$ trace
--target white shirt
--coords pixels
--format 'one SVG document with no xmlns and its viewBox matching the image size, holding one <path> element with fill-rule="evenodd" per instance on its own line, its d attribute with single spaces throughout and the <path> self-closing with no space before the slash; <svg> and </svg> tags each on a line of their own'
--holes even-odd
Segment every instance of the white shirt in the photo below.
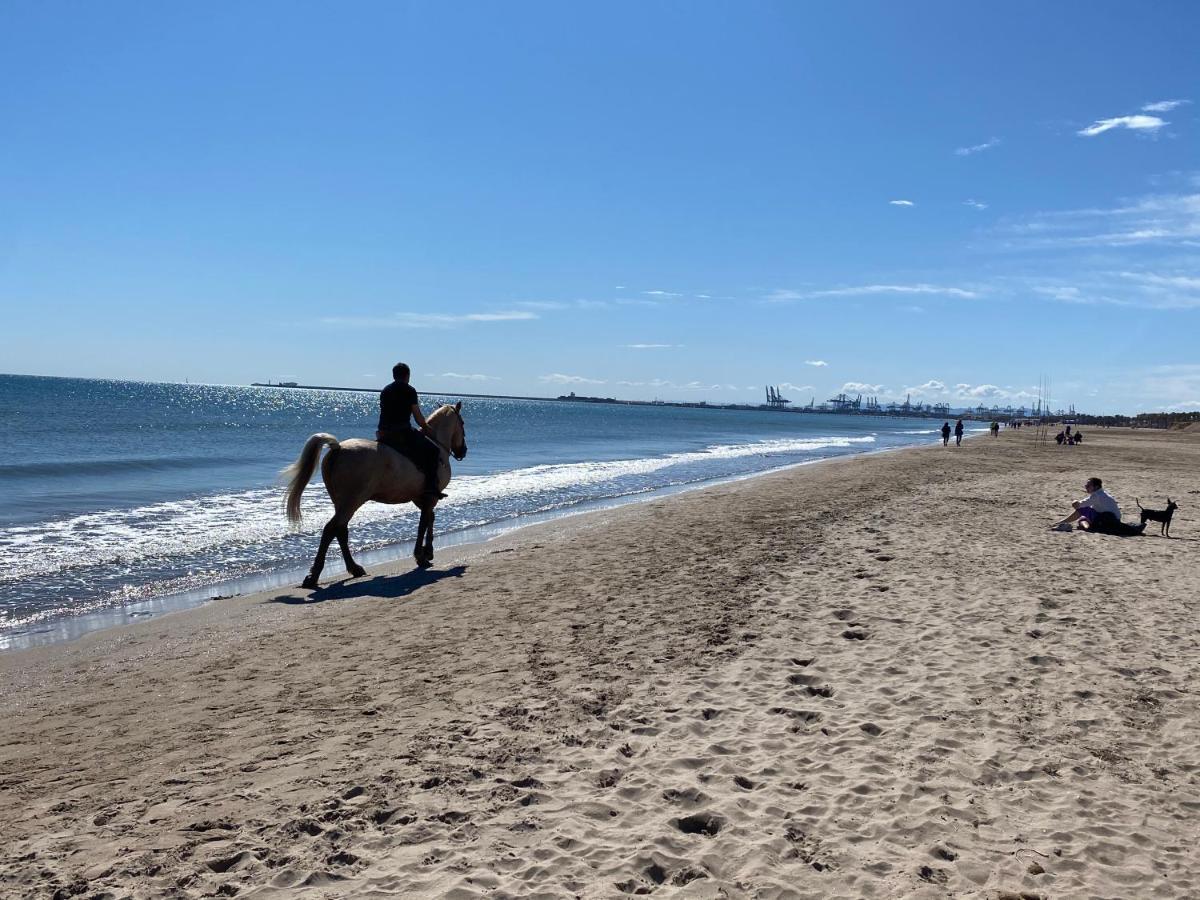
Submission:
<svg viewBox="0 0 1200 900">
<path fill-rule="evenodd" d="M 1116 500 L 1104 490 L 1100 489 L 1082 499 L 1079 503 L 1080 508 L 1092 508 L 1098 513 L 1111 512 L 1118 520 L 1122 517 Z"/>
</svg>

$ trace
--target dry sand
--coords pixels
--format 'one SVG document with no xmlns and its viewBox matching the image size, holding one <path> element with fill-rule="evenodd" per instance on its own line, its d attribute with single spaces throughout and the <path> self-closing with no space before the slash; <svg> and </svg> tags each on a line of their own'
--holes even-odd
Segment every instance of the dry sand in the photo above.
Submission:
<svg viewBox="0 0 1200 900">
<path fill-rule="evenodd" d="M 49 649 L 0 656 L 0 895 L 112 897 L 286 896 L 701 897 L 1179 897 L 1200 895 L 1200 730 L 1196 507 L 1200 505 L 1200 438 L 1192 434 L 1090 430 L 1081 448 L 1034 447 L 1030 432 L 822 464 L 524 530 L 484 545 L 443 553 L 429 575 L 378 573 L 310 595 L 298 589 L 230 600 Z M 1104 537 L 1047 530 L 1090 474 L 1099 474 L 1131 515 L 1134 497 L 1181 500 L 1174 539 Z"/>
</svg>

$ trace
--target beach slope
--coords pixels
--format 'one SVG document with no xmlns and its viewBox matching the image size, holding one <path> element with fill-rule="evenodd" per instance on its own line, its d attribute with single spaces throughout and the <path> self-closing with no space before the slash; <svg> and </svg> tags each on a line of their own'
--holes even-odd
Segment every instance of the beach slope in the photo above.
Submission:
<svg viewBox="0 0 1200 900">
<path fill-rule="evenodd" d="M 399 567 L 314 592 L 288 590 L 223 601 L 66 645 L 0 656 L 0 896 L 172 896 L 815 897 L 1197 896 L 1200 877 L 1199 537 L 1191 523 L 1200 499 L 1200 435 L 1092 430 L 1081 447 L 1036 446 L 1031 432 L 834 461 L 522 530 L 483 545 L 444 552 L 428 574 Z M 1173 537 L 1118 538 L 1049 531 L 1095 474 L 1126 508 L 1180 501 Z"/>
</svg>

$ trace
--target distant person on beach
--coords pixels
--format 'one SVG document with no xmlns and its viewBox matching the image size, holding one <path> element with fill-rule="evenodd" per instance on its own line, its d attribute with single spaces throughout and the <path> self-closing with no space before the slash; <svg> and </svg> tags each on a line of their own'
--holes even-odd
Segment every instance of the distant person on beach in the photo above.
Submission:
<svg viewBox="0 0 1200 900">
<path fill-rule="evenodd" d="M 948 447 L 948 443 L 951 432 L 951 428 L 947 420 L 943 425 L 941 429 L 941 433 L 943 438 L 943 445 Z"/>
<path fill-rule="evenodd" d="M 961 446 L 964 429 L 963 421 L 960 418 L 956 423 L 954 430 L 956 441 L 956 446 Z"/>
<path fill-rule="evenodd" d="M 993 437 L 998 437 L 1000 426 L 998 421 L 993 421 L 991 425 L 991 433 Z"/>
<path fill-rule="evenodd" d="M 1066 439 L 1064 433 L 1060 431 L 1055 438 L 1056 443 L 1060 446 L 1063 445 Z"/>
<path fill-rule="evenodd" d="M 1074 438 L 1076 444 L 1082 444 L 1083 440 L 1082 432 L 1076 431 Z"/>
<path fill-rule="evenodd" d="M 418 392 L 409 384 L 410 368 L 406 363 L 397 363 L 393 368 L 393 382 L 385 387 L 380 394 L 380 412 L 377 435 L 378 441 L 394 449 L 415 463 L 425 476 L 425 490 L 422 499 L 440 499 L 444 497 L 437 484 L 440 449 L 431 439 L 429 429 L 420 407 Z M 415 420 L 420 430 L 412 428 L 410 420 Z"/>
<path fill-rule="evenodd" d="M 1050 527 L 1055 530 L 1070 530 L 1073 523 L 1077 522 L 1080 529 L 1097 533 L 1129 536 L 1140 535 L 1145 528 L 1145 524 L 1138 526 L 1127 525 L 1121 522 L 1120 508 L 1116 500 L 1103 489 L 1102 479 L 1092 476 L 1084 483 L 1085 497 L 1072 503 L 1074 511 L 1061 521 Z"/>
</svg>

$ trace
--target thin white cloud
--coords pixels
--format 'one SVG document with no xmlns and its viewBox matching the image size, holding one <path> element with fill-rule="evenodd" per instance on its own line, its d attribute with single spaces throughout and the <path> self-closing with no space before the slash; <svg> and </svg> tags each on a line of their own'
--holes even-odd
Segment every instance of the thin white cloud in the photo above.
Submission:
<svg viewBox="0 0 1200 900">
<path fill-rule="evenodd" d="M 1158 101 L 1146 104 L 1141 107 L 1142 112 L 1168 112 L 1180 106 L 1190 103 L 1192 101 L 1185 99 L 1168 100 Z"/>
<path fill-rule="evenodd" d="M 884 385 L 880 384 L 873 384 L 851 381 L 853 382 L 846 382 L 840 389 L 842 393 L 851 394 L 856 394 L 860 393 L 867 394 L 877 394 L 884 390 Z"/>
<path fill-rule="evenodd" d="M 816 367 L 824 367 L 828 366 L 827 361 L 823 360 L 805 360 L 804 363 L 806 365 Z"/>
<path fill-rule="evenodd" d="M 916 205 L 913 201 L 905 199 L 894 199 L 887 202 L 891 205 L 902 207 L 913 207 Z"/>
<path fill-rule="evenodd" d="M 794 301 L 804 299 L 809 296 L 808 294 L 788 289 L 775 289 L 763 299 L 773 303 Z"/>
<path fill-rule="evenodd" d="M 603 380 L 590 378 L 582 376 L 557 373 L 539 376 L 539 380 L 546 383 L 565 385 L 574 384 L 583 384 L 598 385 L 607 383 Z"/>
<path fill-rule="evenodd" d="M 1080 136 L 1091 137 L 1115 129 L 1122 128 L 1153 133 L 1167 124 L 1164 120 L 1156 116 L 1140 115 L 1129 115 L 1099 120 L 1076 133 Z"/>
<path fill-rule="evenodd" d="M 955 150 L 955 154 L 961 156 L 969 156 L 993 148 L 1000 143 L 1000 138 L 992 138 L 980 144 L 964 147 L 960 147 Z"/>
<path fill-rule="evenodd" d="M 1180 267 L 1170 271 L 1130 270 L 1119 271 L 1090 269 L 1081 273 L 1074 281 L 1062 279 L 1051 280 L 1046 279 L 1025 282 L 1025 289 L 1034 295 L 1058 302 L 1083 305 L 1108 305 L 1132 308 L 1166 310 L 1200 309 L 1200 268 L 1196 261 L 1180 262 Z"/>
<path fill-rule="evenodd" d="M 327 317 L 320 320 L 322 324 L 346 327 L 398 328 L 453 328 L 468 324 L 497 322 L 534 320 L 539 318 L 534 312 L 523 310 L 512 310 L 490 313 L 444 314 L 397 313 L 390 316 L 338 317 Z"/>
<path fill-rule="evenodd" d="M 621 345 L 621 347 L 626 349 L 643 350 L 674 349 L 684 347 L 680 344 L 652 343 L 636 343 Z"/>
<path fill-rule="evenodd" d="M 987 203 L 969 198 L 964 201 L 964 205 L 968 206 L 977 210 L 986 210 L 989 206 Z"/>
<path fill-rule="evenodd" d="M 1010 235 L 1009 248 L 1108 247 L 1117 248 L 1153 245 L 1200 246 L 1200 193 L 1151 194 L 1111 208 L 1088 208 L 1037 213 L 1023 220 L 1005 222 L 997 229 L 997 233 Z"/>
<path fill-rule="evenodd" d="M 822 290 L 810 292 L 807 297 L 861 296 L 885 294 L 912 295 L 939 295 L 970 299 L 978 297 L 978 292 L 962 288 L 921 283 L 915 284 L 875 284 Z"/>
<path fill-rule="evenodd" d="M 446 372 L 438 374 L 429 373 L 427 377 L 442 378 L 475 381 L 479 382 L 486 381 L 495 381 L 502 380 L 497 376 L 492 376 L 484 374 L 467 374 L 451 372 Z"/>
<path fill-rule="evenodd" d="M 539 310 L 562 310 L 568 308 L 568 304 L 561 301 L 523 301 L 515 304 L 520 307 Z"/>
<path fill-rule="evenodd" d="M 677 298 L 683 295 L 682 294 L 663 290 L 649 290 L 641 292 L 645 295 L 664 298 Z"/>
<path fill-rule="evenodd" d="M 798 394 L 815 391 L 814 387 L 811 385 L 797 385 L 787 381 L 780 383 L 779 387 L 783 390 L 790 391 Z"/>
</svg>

